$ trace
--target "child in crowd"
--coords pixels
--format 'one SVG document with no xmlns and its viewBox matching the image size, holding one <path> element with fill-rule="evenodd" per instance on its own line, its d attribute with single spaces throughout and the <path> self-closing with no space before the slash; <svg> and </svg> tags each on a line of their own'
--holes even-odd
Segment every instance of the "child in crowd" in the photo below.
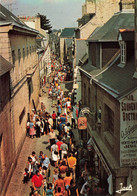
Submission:
<svg viewBox="0 0 137 196">
<path fill-rule="evenodd" d="M 28 183 L 29 179 L 29 172 L 27 168 L 25 168 L 24 173 L 23 183 L 26 184 Z"/>
<path fill-rule="evenodd" d="M 46 196 L 53 196 L 53 194 L 52 183 L 50 183 L 47 185 Z"/>
</svg>

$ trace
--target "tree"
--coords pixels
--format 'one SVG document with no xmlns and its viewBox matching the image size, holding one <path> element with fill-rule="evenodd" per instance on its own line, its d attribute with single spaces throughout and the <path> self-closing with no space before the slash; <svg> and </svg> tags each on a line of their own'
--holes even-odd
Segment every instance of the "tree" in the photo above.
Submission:
<svg viewBox="0 0 137 196">
<path fill-rule="evenodd" d="M 38 12 L 37 17 L 40 17 L 41 24 L 41 28 L 45 30 L 48 30 L 49 35 L 52 31 L 52 27 L 50 23 L 50 22 L 49 18 L 48 20 L 46 16 L 39 13 Z"/>
</svg>

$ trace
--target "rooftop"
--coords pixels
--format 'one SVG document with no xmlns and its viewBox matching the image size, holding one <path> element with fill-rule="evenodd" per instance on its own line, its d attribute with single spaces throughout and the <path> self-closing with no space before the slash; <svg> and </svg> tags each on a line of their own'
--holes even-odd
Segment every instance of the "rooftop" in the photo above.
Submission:
<svg viewBox="0 0 137 196">
<path fill-rule="evenodd" d="M 17 17 L 7 9 L 3 6 L 2 5 L 1 3 L 0 6 L 0 26 L 4 26 L 11 25 L 24 29 L 30 31 L 34 33 L 38 33 L 38 31 L 36 31 L 36 30 L 29 27 Z"/>
<path fill-rule="evenodd" d="M 103 87 L 108 91 L 109 91 L 111 95 L 111 91 L 113 95 L 113 96 L 118 99 L 119 99 L 124 96 L 131 92 L 137 88 L 137 79 L 134 79 L 133 76 L 136 69 L 135 66 L 134 62 L 134 58 L 130 58 L 132 59 L 122 68 L 118 66 L 120 62 L 120 58 L 116 60 L 113 65 L 109 66 L 107 69 L 100 73 L 92 79 L 94 80 L 94 81 Z"/>
<path fill-rule="evenodd" d="M 134 12 L 128 12 L 128 9 L 127 12 L 119 12 L 113 15 L 111 19 L 102 26 L 96 33 L 92 34 L 91 35 L 88 40 L 90 42 L 95 42 L 112 41 L 117 41 L 117 37 L 119 32 L 119 29 L 134 29 Z"/>
<path fill-rule="evenodd" d="M 75 34 L 75 28 L 64 28 L 60 36 L 62 38 L 73 38 Z"/>
</svg>

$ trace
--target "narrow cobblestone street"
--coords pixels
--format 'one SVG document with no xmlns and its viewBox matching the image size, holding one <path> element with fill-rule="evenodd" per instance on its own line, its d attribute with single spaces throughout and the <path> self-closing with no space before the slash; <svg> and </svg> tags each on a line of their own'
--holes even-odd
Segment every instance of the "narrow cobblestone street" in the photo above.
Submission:
<svg viewBox="0 0 137 196">
<path fill-rule="evenodd" d="M 28 137 L 26 137 L 24 144 L 19 157 L 18 160 L 17 165 L 13 174 L 7 191 L 6 196 L 29 196 L 30 191 L 31 193 L 31 187 L 30 189 L 31 183 L 31 179 L 28 184 L 23 184 L 22 179 L 23 181 L 23 176 L 24 168 L 26 167 L 27 163 L 28 156 L 30 156 L 33 150 L 34 151 L 35 151 L 38 158 L 39 152 L 42 150 L 50 159 L 51 157 L 51 153 L 48 149 L 49 144 L 48 141 L 48 136 L 46 135 L 44 135 L 39 138 L 36 138 L 32 139 Z M 39 106 L 42 101 L 45 104 L 46 108 L 47 111 L 51 113 L 56 108 L 51 107 L 52 103 L 52 99 L 48 99 L 48 86 L 45 86 L 46 93 L 43 93 L 42 97 L 40 97 L 39 102 Z M 52 178 L 53 168 L 51 165 L 51 176 L 49 180 L 49 182 L 52 182 Z"/>
</svg>

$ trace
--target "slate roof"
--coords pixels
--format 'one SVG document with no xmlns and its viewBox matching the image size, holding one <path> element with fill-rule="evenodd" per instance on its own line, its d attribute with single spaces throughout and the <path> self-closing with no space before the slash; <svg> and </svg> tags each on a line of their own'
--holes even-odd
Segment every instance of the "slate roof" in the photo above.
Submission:
<svg viewBox="0 0 137 196">
<path fill-rule="evenodd" d="M 120 68 L 118 65 L 120 61 L 120 57 L 114 64 L 109 67 L 103 72 L 94 77 L 93 80 L 98 84 L 105 88 L 111 94 L 112 91 L 112 95 L 117 99 L 119 99 L 125 96 L 129 93 L 136 89 L 137 87 L 137 79 L 134 79 L 133 76 L 135 72 L 136 68 L 135 70 L 134 58 L 133 58 L 126 64 L 124 68 Z"/>
<path fill-rule="evenodd" d="M 10 71 L 14 66 L 15 65 L 13 65 L 0 55 L 0 76 L 1 76 Z"/>
<path fill-rule="evenodd" d="M 87 53 L 88 48 L 87 45 L 86 41 L 81 39 L 77 39 L 79 40 L 76 40 L 76 65 L 80 64 L 79 63 L 79 59 L 80 61 L 86 52 Z"/>
<path fill-rule="evenodd" d="M 119 12 L 115 14 L 114 14 L 111 19 L 107 22 L 95 33 L 90 36 L 88 40 L 90 42 L 95 42 L 112 41 L 117 41 L 117 40 L 119 29 L 133 29 L 134 27 L 134 13 L 132 12 Z"/>
<path fill-rule="evenodd" d="M 73 47 L 72 46 L 72 39 L 65 39 L 65 41 L 67 48 Z"/>
<path fill-rule="evenodd" d="M 32 31 L 34 33 L 38 33 L 38 31 L 34 29 L 29 27 L 12 13 L 10 11 L 0 4 L 0 26 L 4 26 L 11 25 L 19 27 L 29 31 Z"/>
<path fill-rule="evenodd" d="M 64 28 L 60 36 L 62 38 L 73 38 L 75 34 L 75 28 Z"/>
<path fill-rule="evenodd" d="M 99 73 L 100 71 L 101 73 L 101 69 L 97 68 L 98 67 L 93 66 L 89 63 L 87 63 L 85 64 L 79 68 L 81 71 L 85 71 L 86 72 L 90 75 L 91 75 L 91 77 Z"/>
</svg>

